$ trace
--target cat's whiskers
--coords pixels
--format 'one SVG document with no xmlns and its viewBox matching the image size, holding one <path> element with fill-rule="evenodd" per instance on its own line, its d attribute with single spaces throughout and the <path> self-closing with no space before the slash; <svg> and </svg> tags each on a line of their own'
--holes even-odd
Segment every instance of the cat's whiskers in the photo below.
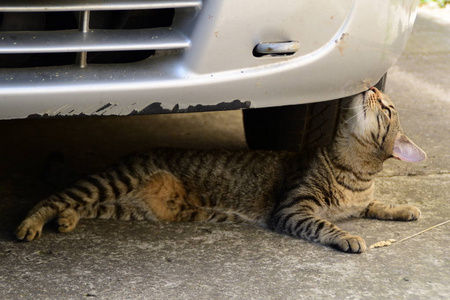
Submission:
<svg viewBox="0 0 450 300">
<path fill-rule="evenodd" d="M 364 107 L 364 104 L 358 104 L 360 105 L 356 105 L 348 107 L 343 107 L 340 109 L 345 110 L 350 110 L 358 108 L 360 108 Z"/>
<path fill-rule="evenodd" d="M 356 118 L 362 115 L 365 115 L 366 111 L 367 113 L 367 108 L 365 108 L 361 111 L 360 111 L 348 119 L 343 122 L 344 124 L 348 124 L 348 122 L 349 122 L 355 118 Z"/>
</svg>

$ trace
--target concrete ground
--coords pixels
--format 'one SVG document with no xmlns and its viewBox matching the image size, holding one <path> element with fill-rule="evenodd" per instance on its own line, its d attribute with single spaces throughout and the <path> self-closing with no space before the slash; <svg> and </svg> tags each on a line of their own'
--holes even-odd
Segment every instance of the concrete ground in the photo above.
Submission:
<svg viewBox="0 0 450 300">
<path fill-rule="evenodd" d="M 344 254 L 328 248 L 245 225 L 133 222 L 82 220 L 76 230 L 69 234 L 58 234 L 49 226 L 41 239 L 32 243 L 16 242 L 12 233 L 30 207 L 55 189 L 42 181 L 46 158 L 53 150 L 63 153 L 67 159 L 66 163 L 73 172 L 89 172 L 101 168 L 127 152 L 157 146 L 171 146 L 213 148 L 218 147 L 241 148 L 245 145 L 240 112 L 182 115 L 85 119 L 1 121 L 0 128 L 2 143 L 0 155 L 0 299 L 326 299 L 450 299 L 449 223 L 389 247 L 372 249 L 361 255 Z M 368 245 L 392 238 L 399 240 L 450 219 L 450 96 L 448 90 L 450 83 L 450 10 L 435 12 L 421 9 L 413 33 L 404 54 L 389 73 L 387 90 L 401 111 L 401 120 L 406 133 L 427 152 L 429 159 L 424 163 L 413 165 L 389 160 L 377 183 L 376 197 L 390 203 L 411 203 L 421 208 L 423 215 L 417 222 L 396 222 L 358 219 L 339 223 L 340 227 L 365 238 Z"/>
</svg>

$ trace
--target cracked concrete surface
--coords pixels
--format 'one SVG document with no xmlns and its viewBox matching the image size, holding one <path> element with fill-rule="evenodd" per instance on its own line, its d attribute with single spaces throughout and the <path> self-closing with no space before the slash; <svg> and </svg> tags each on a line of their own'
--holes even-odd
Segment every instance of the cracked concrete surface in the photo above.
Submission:
<svg viewBox="0 0 450 300">
<path fill-rule="evenodd" d="M 101 220 L 83 220 L 72 234 L 58 234 L 49 226 L 42 239 L 32 243 L 16 243 L 12 232 L 31 206 L 54 189 L 39 180 L 46 156 L 54 150 L 64 153 L 70 167 L 77 172 L 89 172 L 103 167 L 125 153 L 154 146 L 171 146 L 213 148 L 218 147 L 238 148 L 245 147 L 240 112 L 86 119 L 2 121 L 0 131 L 3 142 L 0 151 L 0 299 L 320 299 L 450 299 L 450 265 L 448 251 L 450 244 L 450 224 L 444 225 L 403 242 L 357 255 L 344 254 L 322 246 L 244 225 L 171 223 L 105 221 Z M 410 203 L 419 206 L 423 214 L 417 222 L 396 222 L 358 219 L 339 222 L 340 227 L 365 238 L 368 245 L 378 241 L 393 238 L 398 240 L 450 219 L 450 125 L 449 110 L 450 28 L 444 19 L 423 9 L 419 14 L 413 33 L 404 54 L 389 73 L 387 90 L 401 111 L 401 119 L 404 130 L 430 156 L 426 162 L 413 165 L 392 160 L 387 162 L 384 170 L 377 181 L 376 196 L 389 203 Z"/>
</svg>

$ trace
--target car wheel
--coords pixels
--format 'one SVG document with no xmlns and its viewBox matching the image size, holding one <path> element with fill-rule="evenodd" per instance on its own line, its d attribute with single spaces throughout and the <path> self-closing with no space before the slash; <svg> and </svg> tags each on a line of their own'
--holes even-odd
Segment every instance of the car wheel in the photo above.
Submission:
<svg viewBox="0 0 450 300">
<path fill-rule="evenodd" d="M 243 116 L 246 139 L 249 148 L 254 149 L 275 150 L 302 151 L 312 148 L 325 146 L 330 143 L 336 131 L 338 123 L 342 99 L 298 105 L 253 109 L 247 109 L 243 111 Z M 384 75 L 379 82 L 375 85 L 379 90 L 384 91 L 386 80 L 386 75 Z"/>
<path fill-rule="evenodd" d="M 329 143 L 334 134 L 338 119 L 340 108 L 340 100 L 333 100 L 324 102 L 268 108 L 254 109 L 248 109 L 243 111 L 245 133 L 248 146 L 252 149 L 302 151 L 308 148 L 323 146 Z"/>
</svg>

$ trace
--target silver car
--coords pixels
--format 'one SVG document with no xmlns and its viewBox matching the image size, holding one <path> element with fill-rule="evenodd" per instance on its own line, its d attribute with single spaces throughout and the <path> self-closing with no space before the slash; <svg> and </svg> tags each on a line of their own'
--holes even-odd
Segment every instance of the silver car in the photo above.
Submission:
<svg viewBox="0 0 450 300">
<path fill-rule="evenodd" d="M 91 0 L 3 0 L 0 4 L 0 119 L 65 116 L 134 115 L 244 109 L 244 120 L 248 143 L 252 148 L 298 149 L 308 145 L 315 145 L 333 134 L 333 127 L 339 111 L 338 99 L 361 92 L 377 84 L 382 89 L 387 70 L 401 54 L 415 20 L 417 0 L 342 0 L 338 1 L 318 0 Z"/>
</svg>

